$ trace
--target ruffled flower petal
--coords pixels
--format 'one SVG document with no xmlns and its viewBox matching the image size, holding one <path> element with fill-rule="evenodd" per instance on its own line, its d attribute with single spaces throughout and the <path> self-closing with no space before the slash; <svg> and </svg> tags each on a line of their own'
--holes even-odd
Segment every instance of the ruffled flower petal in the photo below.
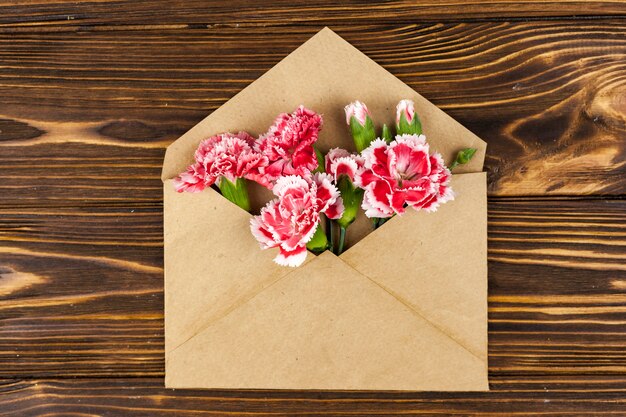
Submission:
<svg viewBox="0 0 626 417">
<path fill-rule="evenodd" d="M 276 263 L 282 266 L 295 267 L 300 266 L 306 259 L 307 253 L 306 246 L 297 246 L 294 250 L 288 251 L 281 249 L 278 255 L 273 259 Z"/>
<path fill-rule="evenodd" d="M 383 215 L 378 217 L 391 217 L 394 213 L 391 203 L 393 196 L 393 189 L 388 181 L 380 180 L 373 183 L 365 190 L 363 207 L 367 212 L 368 208 L 370 211 L 375 210 Z"/>
<path fill-rule="evenodd" d="M 335 148 L 328 152 L 325 158 L 325 171 L 331 175 L 336 183 L 338 182 L 340 176 L 345 175 L 349 177 L 352 182 L 354 182 L 356 177 L 363 169 L 365 161 L 363 157 L 357 154 L 352 154 L 343 149 Z"/>
<path fill-rule="evenodd" d="M 361 206 L 365 212 L 365 215 L 370 218 L 386 218 L 390 217 L 395 213 L 390 208 L 388 202 L 382 201 L 377 201 L 373 192 L 368 192 L 366 189 Z"/>
<path fill-rule="evenodd" d="M 333 148 L 328 151 L 325 157 L 325 171 L 330 174 L 334 176 L 332 173 L 332 166 L 335 161 L 340 158 L 346 157 L 350 157 L 352 155 L 347 150 L 340 148 Z"/>
<path fill-rule="evenodd" d="M 332 176 L 327 173 L 317 173 L 312 175 L 312 184 L 314 185 L 313 189 L 317 200 L 316 204 L 321 212 L 325 211 L 329 205 L 334 203 L 336 199 L 340 197 L 340 193 L 336 187 L 332 182 L 333 180 Z"/>
<path fill-rule="evenodd" d="M 341 175 L 345 175 L 349 177 L 352 182 L 359 168 L 357 162 L 353 159 L 349 157 L 345 157 L 337 160 L 333 163 L 332 169 L 334 173 L 335 178 L 339 178 Z"/>
<path fill-rule="evenodd" d="M 263 249 L 267 249 L 276 246 L 274 234 L 266 228 L 264 223 L 259 219 L 261 218 L 256 216 L 251 218 L 250 222 L 251 228 L 252 233 L 257 240 L 262 245 Z"/>
<path fill-rule="evenodd" d="M 342 198 L 338 197 L 334 203 L 329 205 L 324 212 L 324 213 L 329 219 L 334 220 L 338 219 L 342 217 L 345 209 Z"/>
<path fill-rule="evenodd" d="M 203 191 L 207 186 L 204 181 L 204 170 L 202 166 L 198 164 L 190 165 L 185 172 L 181 173 L 178 177 L 174 178 L 173 183 L 174 187 L 177 192 L 191 192 L 193 193 Z"/>
<path fill-rule="evenodd" d="M 277 197 L 281 198 L 291 190 L 295 190 L 308 191 L 309 187 L 309 183 L 303 177 L 295 175 L 288 176 L 284 176 L 279 178 L 273 188 L 273 192 Z"/>
</svg>

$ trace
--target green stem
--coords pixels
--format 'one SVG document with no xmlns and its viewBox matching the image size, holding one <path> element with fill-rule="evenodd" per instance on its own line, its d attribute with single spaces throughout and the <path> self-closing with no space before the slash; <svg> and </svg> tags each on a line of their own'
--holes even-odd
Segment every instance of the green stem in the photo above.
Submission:
<svg viewBox="0 0 626 417">
<path fill-rule="evenodd" d="M 346 231 L 347 229 L 343 227 L 340 227 L 340 232 L 339 243 L 338 248 L 337 255 L 341 255 L 344 249 L 345 239 L 346 235 Z"/>
<path fill-rule="evenodd" d="M 328 220 L 328 224 L 330 229 L 330 236 L 329 247 L 332 253 L 336 253 L 335 248 L 335 230 L 336 226 L 334 220 Z"/>
</svg>

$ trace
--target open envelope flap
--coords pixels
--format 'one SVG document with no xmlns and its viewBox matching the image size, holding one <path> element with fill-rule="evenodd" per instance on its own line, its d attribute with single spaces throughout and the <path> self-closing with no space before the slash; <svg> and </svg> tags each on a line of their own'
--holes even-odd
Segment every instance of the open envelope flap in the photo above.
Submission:
<svg viewBox="0 0 626 417">
<path fill-rule="evenodd" d="M 273 263 L 274 251 L 261 251 L 249 228 L 250 215 L 209 188 L 200 193 L 177 193 L 169 180 L 164 185 L 165 292 L 166 357 L 170 351 L 201 330 L 205 322 L 217 319 L 284 275 L 292 270 Z"/>
<path fill-rule="evenodd" d="M 172 178 L 182 172 L 192 161 L 195 149 L 200 141 L 212 135 L 228 131 L 233 132 L 244 130 L 254 134 L 264 133 L 279 113 L 291 112 L 301 103 L 324 116 L 324 125 L 317 144 L 323 152 L 333 147 L 352 148 L 353 144 L 346 124 L 343 107 L 354 100 L 360 100 L 366 103 L 376 124 L 386 123 L 391 126 L 395 124 L 395 107 L 400 99 L 412 99 L 423 123 L 423 129 L 433 150 L 440 152 L 448 165 L 460 149 L 468 147 L 477 148 L 477 153 L 468 164 L 458 167 L 456 172 L 478 172 L 482 170 L 487 144 L 386 70 L 330 30 L 325 28 L 305 43 L 168 147 L 165 158 L 162 175 L 163 180 Z"/>
<path fill-rule="evenodd" d="M 353 269 L 328 251 L 277 281 L 247 302 L 220 319 L 211 322 L 197 335 L 173 351 L 168 358 L 167 387 L 314 389 L 454 390 L 487 390 L 487 365 L 463 348 L 376 284 Z"/>
<path fill-rule="evenodd" d="M 456 195 L 456 199 L 443 205 L 434 213 L 408 211 L 404 216 L 393 218 L 341 255 L 341 259 L 386 289 L 482 360 L 487 362 L 487 224 L 486 177 L 485 173 L 453 175 L 452 187 Z"/>
</svg>

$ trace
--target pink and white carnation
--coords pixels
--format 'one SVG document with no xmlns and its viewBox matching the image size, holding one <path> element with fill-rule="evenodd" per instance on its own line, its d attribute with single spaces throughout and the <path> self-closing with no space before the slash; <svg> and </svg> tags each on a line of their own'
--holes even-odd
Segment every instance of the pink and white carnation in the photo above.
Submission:
<svg viewBox="0 0 626 417">
<path fill-rule="evenodd" d="M 263 185 L 268 185 L 262 170 L 269 164 L 266 156 L 254 150 L 255 139 L 246 132 L 240 132 L 236 134 L 224 133 L 210 137 L 199 144 L 194 156 L 196 162 L 178 177 L 174 179 L 174 185 L 177 191 L 199 192 L 219 181 L 223 177 L 234 183 L 238 178 L 244 178 L 259 182 Z"/>
<path fill-rule="evenodd" d="M 343 210 L 343 204 L 338 190 L 332 183 L 332 177 L 325 173 L 317 173 L 307 178 L 294 175 L 280 177 L 273 187 L 273 191 L 277 198 L 269 202 L 261 211 L 260 215 L 251 218 L 251 230 L 263 249 L 278 247 L 279 253 L 274 260 L 280 265 L 296 267 L 302 264 L 306 258 L 307 252 L 306 246 L 313 236 L 320 223 L 320 213 L 324 213 L 329 219 L 336 219 L 342 216 Z"/>
<path fill-rule="evenodd" d="M 388 218 L 396 214 L 403 214 L 406 206 L 410 206 L 417 210 L 435 211 L 441 204 L 453 199 L 454 195 L 449 185 L 451 176 L 450 172 L 443 162 L 441 155 L 437 153 L 429 154 L 429 146 L 424 135 L 405 135 L 398 136 L 389 145 L 382 139 L 374 140 L 368 148 L 363 151 L 364 165 L 364 170 L 356 175 L 355 183 L 365 190 L 362 206 L 368 217 Z"/>
<path fill-rule="evenodd" d="M 364 164 L 364 158 L 360 155 L 351 153 L 344 149 L 338 148 L 333 148 L 326 154 L 325 161 L 325 171 L 333 176 L 335 183 L 337 183 L 340 176 L 343 175 L 347 175 L 353 183 L 356 175 L 363 170 Z"/>
<path fill-rule="evenodd" d="M 322 124 L 322 116 L 300 105 L 292 114 L 280 114 L 268 131 L 257 140 L 256 146 L 259 151 L 268 158 L 269 164 L 263 171 L 270 184 L 269 189 L 280 176 L 291 175 L 307 176 L 318 167 L 318 163 L 313 145 L 317 140 Z"/>
</svg>

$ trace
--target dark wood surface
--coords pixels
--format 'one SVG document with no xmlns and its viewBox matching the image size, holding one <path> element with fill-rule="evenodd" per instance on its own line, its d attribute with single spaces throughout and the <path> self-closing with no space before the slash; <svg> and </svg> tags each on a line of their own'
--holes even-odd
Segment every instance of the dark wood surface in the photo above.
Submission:
<svg viewBox="0 0 626 417">
<path fill-rule="evenodd" d="M 369 23 L 382 20 L 388 23 L 401 23 L 509 19 L 521 19 L 553 17 L 579 18 L 602 17 L 622 17 L 626 15 L 626 8 L 623 2 L 614 0 L 492 0 L 481 2 L 473 0 L 426 0 L 417 2 L 409 0 L 374 1 L 360 0 L 341 2 L 329 0 L 312 0 L 308 1 L 276 0 L 269 2 L 253 2 L 245 0 L 218 1 L 188 0 L 184 2 L 159 0 L 133 2 L 116 0 L 97 0 L 61 1 L 23 0 L 19 2 L 3 0 L 0 4 L 0 25 L 10 28 L 26 27 L 30 29 L 43 26 L 58 28 L 62 27 L 127 25 L 131 24 L 155 26 L 166 25 L 208 25 L 221 27 L 231 25 L 277 25 L 308 24 Z"/>
<path fill-rule="evenodd" d="M 0 1 L 0 416 L 81 415 L 123 416 L 190 415 L 531 415 L 626 415 L 626 18 L 623 2 L 420 2 L 275 2 L 265 8 L 245 2 L 86 2 Z M 165 146 L 264 72 L 326 24 L 487 141 L 489 145 L 486 166 L 489 176 L 489 393 L 452 393 L 316 392 L 164 390 L 163 385 L 163 305 L 161 164 Z"/>
</svg>

